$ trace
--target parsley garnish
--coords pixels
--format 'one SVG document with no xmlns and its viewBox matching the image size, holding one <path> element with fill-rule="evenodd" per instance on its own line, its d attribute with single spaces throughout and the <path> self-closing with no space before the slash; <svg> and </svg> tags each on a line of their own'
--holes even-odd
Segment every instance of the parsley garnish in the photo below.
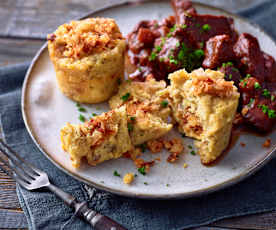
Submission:
<svg viewBox="0 0 276 230">
<path fill-rule="evenodd" d="M 145 176 L 146 175 L 145 166 L 138 168 L 138 172 L 143 175 Z"/>
<path fill-rule="evenodd" d="M 167 100 L 164 100 L 161 102 L 161 106 L 164 108 L 168 106 L 168 101 Z"/>
<path fill-rule="evenodd" d="M 199 43 L 200 48 L 203 48 L 204 47 L 204 43 L 202 42 Z"/>
<path fill-rule="evenodd" d="M 96 113 L 92 113 L 92 116 L 97 116 L 97 114 Z"/>
<path fill-rule="evenodd" d="M 178 40 L 176 43 L 176 47 L 179 47 L 180 46 L 180 42 Z"/>
<path fill-rule="evenodd" d="M 169 187 L 171 185 L 167 184 L 166 183 L 166 187 Z"/>
<path fill-rule="evenodd" d="M 121 98 L 124 102 L 128 100 L 130 96 L 130 93 L 126 93 L 126 94 L 121 97 Z"/>
<path fill-rule="evenodd" d="M 133 116 L 131 117 L 130 118 L 131 121 L 135 121 L 136 118 Z"/>
<path fill-rule="evenodd" d="M 251 76 L 251 74 L 246 74 L 246 79 L 250 78 Z"/>
<path fill-rule="evenodd" d="M 248 103 L 248 107 L 252 107 L 251 106 L 254 102 L 255 100 L 252 98 L 250 98 L 250 102 Z"/>
<path fill-rule="evenodd" d="M 113 173 L 114 176 L 120 177 L 120 175 L 117 171 L 116 169 Z"/>
<path fill-rule="evenodd" d="M 195 151 L 193 150 L 189 153 L 191 153 L 191 155 L 196 155 Z"/>
<path fill-rule="evenodd" d="M 204 56 L 204 51 L 202 49 L 198 49 L 194 51 L 194 55 L 195 54 L 197 58 L 200 58 Z"/>
<path fill-rule="evenodd" d="M 271 101 L 274 101 L 275 100 L 275 96 L 273 95 L 271 95 Z"/>
<path fill-rule="evenodd" d="M 86 118 L 81 114 L 79 115 L 79 119 L 81 122 L 85 122 Z"/>
<path fill-rule="evenodd" d="M 159 53 L 161 50 L 162 49 L 161 46 L 156 46 L 155 48 L 157 53 Z"/>
<path fill-rule="evenodd" d="M 271 118 L 275 118 L 276 116 L 275 110 L 269 109 L 268 112 L 268 117 Z"/>
<path fill-rule="evenodd" d="M 78 101 L 76 104 L 77 107 L 80 107 L 80 103 Z"/>
<path fill-rule="evenodd" d="M 149 61 L 154 61 L 156 59 L 157 55 L 155 52 L 152 52 L 149 58 Z"/>
<path fill-rule="evenodd" d="M 208 24 L 204 24 L 202 27 L 203 30 L 205 31 L 209 31 L 211 28 L 212 27 Z"/>
<path fill-rule="evenodd" d="M 261 85 L 257 82 L 254 83 L 254 88 L 256 89 L 260 89 L 261 87 Z"/>
<path fill-rule="evenodd" d="M 270 92 L 266 89 L 264 89 L 262 95 L 266 97 L 270 97 Z"/>
<path fill-rule="evenodd" d="M 232 74 L 229 74 L 228 78 L 231 80 L 232 78 Z"/>
<path fill-rule="evenodd" d="M 78 110 L 80 112 L 86 112 L 86 109 L 82 107 L 79 107 Z"/>
<path fill-rule="evenodd" d="M 180 27 L 183 29 L 186 29 L 187 27 L 187 25 L 186 24 L 182 24 Z"/>
<path fill-rule="evenodd" d="M 262 111 L 265 115 L 267 113 L 269 109 L 267 105 L 258 105 L 259 109 L 260 107 Z"/>
<path fill-rule="evenodd" d="M 190 149 L 194 148 L 190 145 L 188 145 L 188 148 Z"/>
<path fill-rule="evenodd" d="M 239 70 L 237 68 L 233 67 L 232 66 L 232 71 L 238 72 Z"/>
<path fill-rule="evenodd" d="M 143 183 L 146 185 L 148 185 L 148 183 L 146 182 Z"/>
<path fill-rule="evenodd" d="M 133 131 L 133 124 L 129 123 L 128 122 L 127 127 L 129 132 Z"/>
<path fill-rule="evenodd" d="M 145 152 L 147 147 L 145 143 L 142 144 L 138 147 L 140 147 L 142 152 Z"/>
</svg>

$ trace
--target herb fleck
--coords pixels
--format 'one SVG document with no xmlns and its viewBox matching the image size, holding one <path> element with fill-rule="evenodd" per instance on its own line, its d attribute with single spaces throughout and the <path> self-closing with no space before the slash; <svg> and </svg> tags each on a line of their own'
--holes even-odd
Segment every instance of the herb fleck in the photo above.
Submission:
<svg viewBox="0 0 276 230">
<path fill-rule="evenodd" d="M 120 177 L 120 175 L 117 171 L 116 169 L 113 173 L 114 176 Z"/>
<path fill-rule="evenodd" d="M 257 82 L 254 83 L 254 88 L 256 89 L 260 89 L 261 87 L 261 85 Z"/>
<path fill-rule="evenodd" d="M 204 24 L 202 27 L 203 30 L 205 31 L 209 31 L 211 28 L 212 27 L 208 24 Z"/>
<path fill-rule="evenodd" d="M 269 91 L 266 89 L 264 89 L 262 95 L 266 97 L 270 97 L 271 96 Z"/>
<path fill-rule="evenodd" d="M 167 100 L 163 100 L 161 103 L 161 105 L 164 109 L 165 108 L 168 106 L 168 101 Z"/>
<path fill-rule="evenodd" d="M 275 96 L 273 95 L 271 95 L 271 101 L 274 101 L 275 100 Z"/>
<path fill-rule="evenodd" d="M 79 115 L 79 119 L 81 122 L 85 122 L 86 118 L 81 114 Z"/>
<path fill-rule="evenodd" d="M 145 166 L 138 168 L 138 172 L 143 175 L 145 176 L 146 175 Z"/>
<path fill-rule="evenodd" d="M 190 149 L 194 148 L 190 145 L 188 145 L 188 148 Z"/>
<path fill-rule="evenodd" d="M 129 132 L 133 131 L 133 124 L 129 123 L 128 122 L 127 127 Z"/>
<path fill-rule="evenodd" d="M 136 118 L 133 116 L 131 117 L 130 118 L 131 121 L 135 121 Z"/>
<path fill-rule="evenodd" d="M 145 152 L 147 147 L 145 143 L 142 144 L 138 147 L 140 147 L 142 152 Z"/>
<path fill-rule="evenodd" d="M 269 109 L 268 112 L 268 117 L 271 118 L 275 118 L 276 116 L 275 110 Z"/>
<path fill-rule="evenodd" d="M 195 151 L 193 150 L 189 153 L 191 153 L 191 155 L 196 155 Z"/>
<path fill-rule="evenodd" d="M 258 106 L 262 111 L 265 115 L 267 113 L 269 109 L 267 105 L 258 105 Z"/>
<path fill-rule="evenodd" d="M 130 93 L 126 93 L 126 94 L 121 97 L 121 98 L 124 102 L 128 100 L 130 96 Z"/>
<path fill-rule="evenodd" d="M 251 107 L 255 100 L 252 98 L 250 98 L 250 102 L 248 103 L 248 107 Z"/>
<path fill-rule="evenodd" d="M 86 112 L 86 109 L 82 107 L 79 107 L 78 110 L 80 112 Z"/>
<path fill-rule="evenodd" d="M 97 115 L 96 113 L 92 113 L 93 118 L 94 116 L 98 116 Z"/>
<path fill-rule="evenodd" d="M 146 182 L 143 183 L 146 185 L 148 185 L 148 183 Z"/>
<path fill-rule="evenodd" d="M 156 59 L 157 55 L 155 52 L 152 52 L 149 58 L 149 61 L 154 61 Z"/>
</svg>

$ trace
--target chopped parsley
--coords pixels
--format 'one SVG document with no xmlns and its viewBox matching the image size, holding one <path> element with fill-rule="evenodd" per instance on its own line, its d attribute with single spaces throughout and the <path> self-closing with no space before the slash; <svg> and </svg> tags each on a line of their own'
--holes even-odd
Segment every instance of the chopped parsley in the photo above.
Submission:
<svg viewBox="0 0 276 230">
<path fill-rule="evenodd" d="M 204 56 L 204 51 L 202 49 L 198 49 L 194 51 L 194 55 L 195 54 L 197 58 L 200 58 Z"/>
<path fill-rule="evenodd" d="M 170 27 L 170 31 L 171 33 L 175 31 L 177 27 L 176 23 L 171 29 Z"/>
<path fill-rule="evenodd" d="M 187 27 L 187 25 L 186 24 L 182 24 L 180 27 L 183 29 L 186 29 Z"/>
<path fill-rule="evenodd" d="M 232 66 L 232 71 L 239 72 L 239 70 L 237 68 L 233 67 Z"/>
<path fill-rule="evenodd" d="M 167 100 L 163 100 L 161 103 L 161 105 L 164 109 L 165 108 L 168 106 L 168 101 Z"/>
<path fill-rule="evenodd" d="M 81 106 L 79 102 L 77 102 L 76 105 L 78 107 L 80 107 Z"/>
<path fill-rule="evenodd" d="M 86 118 L 81 114 L 79 115 L 79 119 L 81 122 L 85 122 Z"/>
<path fill-rule="evenodd" d="M 246 79 L 250 78 L 251 76 L 251 74 L 246 74 Z"/>
<path fill-rule="evenodd" d="M 136 118 L 133 116 L 131 117 L 130 118 L 131 121 L 135 121 Z"/>
<path fill-rule="evenodd" d="M 190 145 L 188 145 L 188 148 L 190 149 L 194 148 Z"/>
<path fill-rule="evenodd" d="M 98 116 L 97 115 L 96 113 L 92 113 L 93 118 L 94 116 Z"/>
<path fill-rule="evenodd" d="M 157 55 L 155 52 L 152 52 L 149 58 L 149 61 L 154 61 L 156 59 Z"/>
<path fill-rule="evenodd" d="M 131 79 L 127 79 L 126 81 L 127 83 L 131 83 L 133 81 Z"/>
<path fill-rule="evenodd" d="M 250 101 L 247 106 L 250 107 L 251 107 L 255 100 L 252 98 L 250 98 Z"/>
<path fill-rule="evenodd" d="M 199 43 L 200 48 L 203 48 L 204 47 L 204 43 L 202 42 Z"/>
<path fill-rule="evenodd" d="M 212 27 L 208 24 L 204 24 L 202 27 L 203 30 L 205 31 L 209 31 L 211 28 Z"/>
<path fill-rule="evenodd" d="M 86 112 L 86 109 L 82 107 L 79 107 L 78 110 L 80 112 Z"/>
<path fill-rule="evenodd" d="M 121 83 L 121 79 L 119 77 L 117 80 L 117 84 L 120 85 Z"/>
<path fill-rule="evenodd" d="M 196 155 L 195 151 L 193 150 L 189 153 L 192 155 Z"/>
<path fill-rule="evenodd" d="M 264 89 L 262 93 L 262 95 L 266 97 L 270 97 L 271 96 L 270 92 L 266 89 Z"/>
<path fill-rule="evenodd" d="M 261 85 L 257 82 L 254 83 L 254 88 L 256 89 L 260 89 L 261 87 Z"/>
<path fill-rule="evenodd" d="M 142 144 L 138 147 L 140 147 L 142 152 L 145 152 L 147 147 L 145 143 Z"/>
<path fill-rule="evenodd" d="M 146 175 L 145 166 L 138 168 L 138 172 L 143 175 L 145 176 Z"/>
<path fill-rule="evenodd" d="M 271 118 L 275 118 L 276 116 L 275 110 L 269 109 L 268 112 L 268 117 Z"/>
<path fill-rule="evenodd" d="M 146 182 L 144 182 L 144 185 L 148 185 L 148 183 Z"/>
<path fill-rule="evenodd" d="M 124 102 L 128 100 L 130 96 L 130 93 L 126 93 L 126 94 L 121 97 L 121 98 Z"/>
<path fill-rule="evenodd" d="M 166 187 L 169 187 L 170 185 L 171 184 L 166 184 Z"/>
<path fill-rule="evenodd" d="M 258 105 L 258 106 L 262 111 L 264 114 L 268 113 L 269 108 L 268 107 L 267 105 Z"/>
<path fill-rule="evenodd" d="M 157 53 L 159 53 L 161 50 L 162 49 L 161 46 L 156 46 L 155 48 Z"/>
<path fill-rule="evenodd" d="M 176 47 L 180 47 L 180 42 L 178 40 L 176 43 Z"/>
<path fill-rule="evenodd" d="M 129 123 L 128 122 L 127 127 L 129 132 L 133 131 L 133 124 Z"/>
<path fill-rule="evenodd" d="M 271 101 L 274 101 L 275 100 L 275 96 L 273 95 L 271 95 Z"/>
<path fill-rule="evenodd" d="M 120 175 L 117 171 L 116 169 L 113 173 L 114 176 L 120 177 Z"/>
<path fill-rule="evenodd" d="M 229 74 L 228 77 L 231 81 L 232 78 L 232 74 Z"/>
</svg>

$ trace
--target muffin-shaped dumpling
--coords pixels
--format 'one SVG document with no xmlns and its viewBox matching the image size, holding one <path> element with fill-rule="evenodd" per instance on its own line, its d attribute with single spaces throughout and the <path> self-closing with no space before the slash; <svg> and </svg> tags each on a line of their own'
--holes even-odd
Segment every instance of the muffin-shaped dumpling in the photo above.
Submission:
<svg viewBox="0 0 276 230">
<path fill-rule="evenodd" d="M 117 25 L 113 19 L 103 18 L 90 18 L 79 21 L 73 21 L 68 24 L 61 25 L 53 34 L 48 35 L 48 44 L 49 54 L 55 68 L 58 83 L 59 87 L 64 94 L 73 100 L 84 103 L 98 103 L 106 100 L 117 90 L 118 84 L 123 77 L 124 73 L 124 60 L 125 42 Z"/>
</svg>

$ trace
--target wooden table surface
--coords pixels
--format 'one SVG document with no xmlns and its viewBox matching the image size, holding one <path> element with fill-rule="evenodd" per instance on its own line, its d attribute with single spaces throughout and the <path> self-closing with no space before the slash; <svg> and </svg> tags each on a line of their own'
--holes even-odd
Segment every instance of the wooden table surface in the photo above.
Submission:
<svg viewBox="0 0 276 230">
<path fill-rule="evenodd" d="M 51 32 L 60 24 L 83 15 L 99 8 L 120 1 L 118 0 L 103 0 L 99 1 L 95 0 L 50 0 L 46 1 L 38 0 L 0 0 L 0 66 L 28 61 L 32 59 L 36 52 L 45 41 L 46 34 Z M 205 230 L 210 229 L 214 230 L 239 229 L 276 229 L 276 212 L 266 213 L 222 220 L 205 227 L 195 228 L 198 230 Z M 16 195 L 15 186 L 15 182 L 0 170 L 0 229 L 2 223 L 10 222 L 15 224 L 18 216 L 24 215 L 21 209 Z M 227 0 L 217 2 L 222 6 Z M 242 0 L 243 4 L 253 0 Z M 233 1 L 227 1 L 229 7 Z M 8 218 L 4 215 L 8 212 Z"/>
</svg>

